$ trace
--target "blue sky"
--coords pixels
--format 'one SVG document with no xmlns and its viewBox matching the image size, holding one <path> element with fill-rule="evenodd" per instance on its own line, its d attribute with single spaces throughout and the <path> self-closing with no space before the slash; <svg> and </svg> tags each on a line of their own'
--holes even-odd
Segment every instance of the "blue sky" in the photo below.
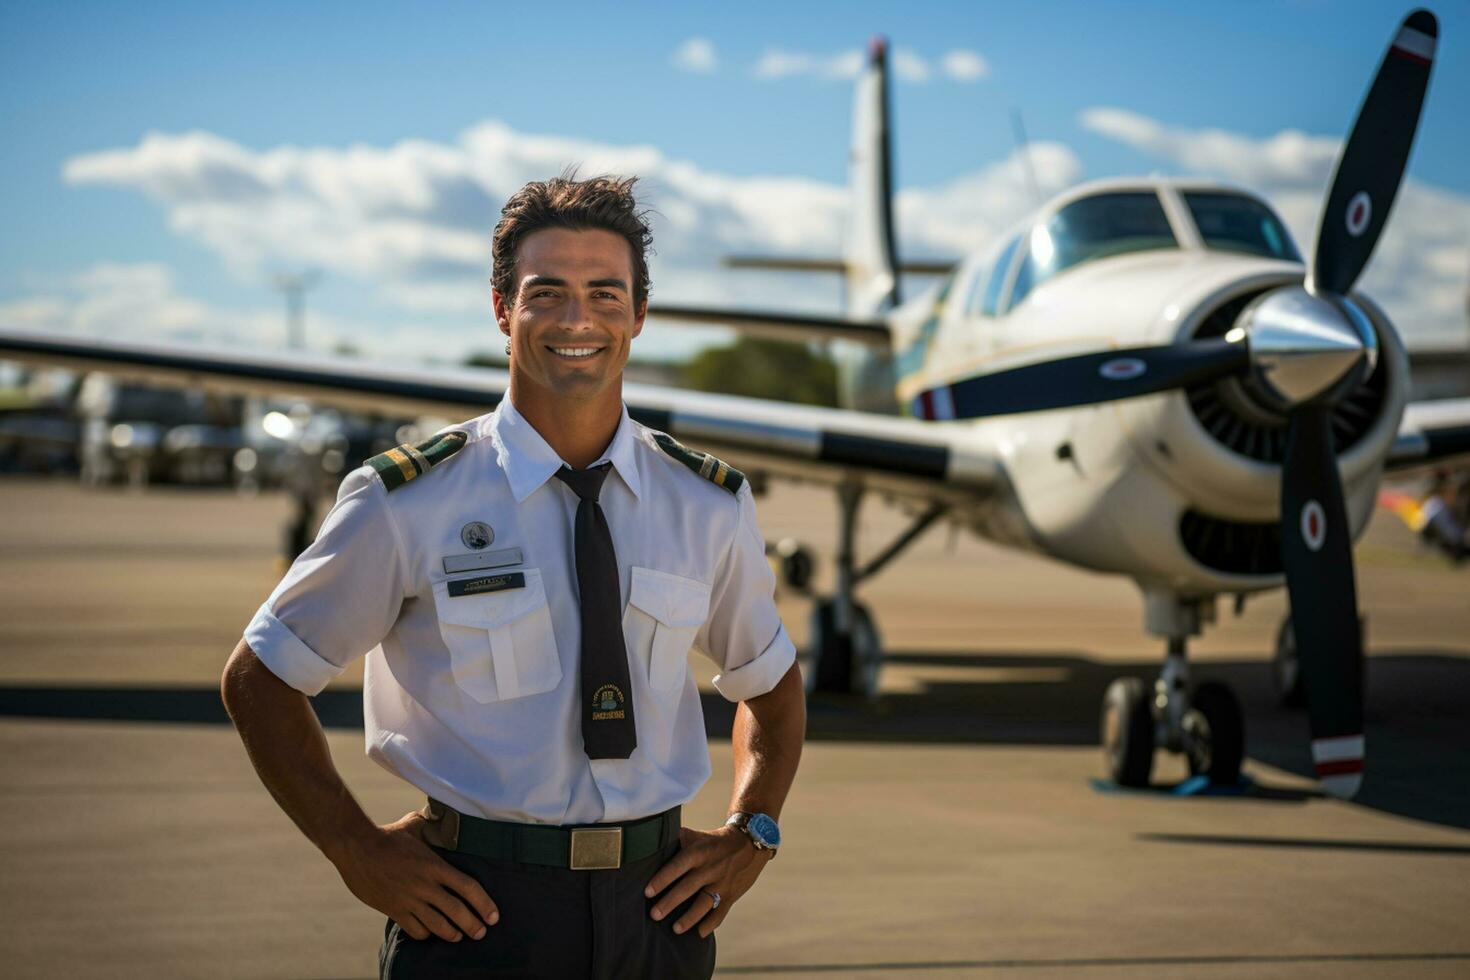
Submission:
<svg viewBox="0 0 1470 980">
<path fill-rule="evenodd" d="M 242 328 L 279 305 L 267 286 L 272 270 L 324 265 L 326 275 L 310 306 L 332 336 L 399 336 L 401 346 L 442 330 L 466 343 L 490 321 L 465 300 L 428 302 L 408 271 L 395 292 L 383 285 L 400 274 L 380 255 L 357 262 L 307 253 L 199 197 L 220 189 L 182 191 L 141 170 L 146 135 L 206 135 L 253 156 L 241 166 L 272 168 L 268 155 L 283 148 L 335 153 L 336 180 L 345 180 L 354 147 L 382 153 L 407 140 L 463 151 L 461 136 L 478 123 L 498 121 L 508 142 L 539 136 L 614 148 L 646 147 L 698 169 L 700 179 L 801 178 L 834 188 L 843 183 L 852 84 L 805 73 L 761 79 L 755 67 L 773 51 L 828 59 L 884 33 L 928 68 L 930 79 L 894 84 L 899 186 L 934 191 L 1002 164 L 1014 151 L 1009 112 L 1019 107 L 1033 143 L 1060 147 L 1055 183 L 1125 173 L 1190 171 L 1189 163 L 1087 126 L 1083 113 L 1101 106 L 1124 110 L 1175 134 L 1216 128 L 1263 147 L 1285 130 L 1334 139 L 1343 135 L 1403 9 L 1382 3 L 1289 3 L 767 4 L 717 5 L 271 3 L 9 3 L 0 9 L 0 111 L 7 136 L 0 181 L 0 316 L 64 328 L 109 327 L 104 313 L 78 314 L 101 269 L 149 272 L 103 278 L 112 286 L 179 300 L 157 316 L 182 322 L 218 315 Z M 1409 177 L 1429 190 L 1470 209 L 1470 131 L 1455 95 L 1470 92 L 1470 9 L 1459 3 L 1440 12 L 1442 41 Z M 745 227 L 716 242 L 696 230 L 662 239 L 691 258 L 660 248 L 659 281 L 684 294 L 740 295 L 751 287 L 722 281 L 712 258 L 723 245 L 766 245 L 761 228 Z M 900 229 L 913 249 L 935 251 L 982 243 L 1009 214 L 980 214 L 971 230 L 927 228 L 916 203 L 913 226 Z M 1450 270 L 1470 243 L 1470 210 L 1452 210 L 1433 242 L 1435 264 Z M 713 71 L 679 68 L 673 53 L 696 36 L 714 49 Z M 941 58 L 956 50 L 980 56 L 984 76 L 958 81 L 944 74 Z M 128 161 L 68 180 L 67 164 L 106 151 L 133 151 Z M 768 243 L 821 248 L 832 236 L 830 219 L 813 217 L 808 231 Z M 1266 174 L 1266 193 L 1300 200 L 1282 210 L 1309 211 L 1304 188 Z M 1437 288 L 1439 334 L 1448 331 L 1451 279 L 1443 269 Z M 808 288 L 792 300 L 812 307 L 831 302 L 832 291 Z M 379 224 L 350 230 L 374 238 L 416 231 Z M 1395 268 L 1424 265 L 1411 240 Z M 142 301 L 121 308 L 146 321 L 154 308 Z M 180 141 L 170 177 L 195 150 Z M 237 230 L 253 243 L 243 251 L 227 240 Z M 1411 295 L 1401 305 L 1417 319 L 1426 318 Z M 1231 177 L 1230 159 L 1204 163 Z M 325 235 L 319 214 L 307 235 Z M 436 257 L 461 247 L 446 238 Z M 1460 262 L 1460 297 L 1470 262 Z"/>
</svg>

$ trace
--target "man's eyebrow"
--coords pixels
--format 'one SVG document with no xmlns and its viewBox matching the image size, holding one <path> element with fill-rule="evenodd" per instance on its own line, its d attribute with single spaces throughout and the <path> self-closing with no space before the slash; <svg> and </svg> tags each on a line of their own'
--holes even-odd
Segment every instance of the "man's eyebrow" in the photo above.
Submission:
<svg viewBox="0 0 1470 980">
<path fill-rule="evenodd" d="M 601 279 L 589 280 L 587 284 L 590 287 L 615 287 L 628 292 L 628 286 L 624 280 L 617 278 L 605 278 Z"/>
<path fill-rule="evenodd" d="M 523 288 L 531 288 L 539 286 L 563 286 L 567 285 L 566 280 L 560 278 L 535 275 L 527 278 L 522 284 Z"/>
</svg>

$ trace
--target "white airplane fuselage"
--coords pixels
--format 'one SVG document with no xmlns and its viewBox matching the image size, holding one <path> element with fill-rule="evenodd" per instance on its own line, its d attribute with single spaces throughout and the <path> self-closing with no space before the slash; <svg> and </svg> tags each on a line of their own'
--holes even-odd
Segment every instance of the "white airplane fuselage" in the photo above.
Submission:
<svg viewBox="0 0 1470 980">
<path fill-rule="evenodd" d="M 1280 518 L 1280 465 L 1228 446 L 1205 426 L 1184 390 L 1076 408 L 935 424 L 966 428 L 971 439 L 1003 462 L 1012 492 L 975 509 L 968 519 L 974 531 L 1001 543 L 1035 550 L 1083 567 L 1131 576 L 1144 588 L 1191 598 L 1280 587 L 1282 573 L 1201 558 L 1186 547 L 1180 525 L 1190 511 L 1194 537 L 1237 534 L 1244 543 Z M 899 404 L 908 404 L 920 391 L 983 373 L 1086 352 L 1189 341 L 1223 305 L 1304 279 L 1303 264 L 1206 248 L 1182 204 L 1181 189 L 1244 192 L 1198 181 L 1154 180 L 1098 182 L 1069 191 L 1043 208 L 1026 226 L 1040 228 L 1055 211 L 1085 196 L 1120 191 L 1157 191 L 1172 224 L 1178 247 L 1131 252 L 1085 261 L 1046 279 L 1000 316 L 978 314 L 974 289 L 984 289 L 986 263 L 994 264 L 996 248 L 963 261 L 950 281 L 892 313 Z M 1354 536 L 1367 526 L 1383 467 L 1407 401 L 1408 369 L 1404 347 L 1383 311 L 1361 294 L 1354 295 L 1378 333 L 1382 393 L 1374 414 L 1338 459 Z"/>
</svg>

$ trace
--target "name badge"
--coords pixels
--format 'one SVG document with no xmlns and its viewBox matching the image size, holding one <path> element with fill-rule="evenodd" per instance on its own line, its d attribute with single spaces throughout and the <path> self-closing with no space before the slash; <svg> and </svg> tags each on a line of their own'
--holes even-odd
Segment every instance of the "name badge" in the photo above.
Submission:
<svg viewBox="0 0 1470 980">
<path fill-rule="evenodd" d="M 518 572 L 467 579 L 448 581 L 448 596 L 453 597 L 461 597 L 525 587 L 525 575 Z"/>
<path fill-rule="evenodd" d="M 449 574 L 508 566 L 521 564 L 523 560 L 521 548 L 509 548 L 487 552 L 480 552 L 449 556 L 444 556 L 442 560 L 444 571 Z"/>
</svg>

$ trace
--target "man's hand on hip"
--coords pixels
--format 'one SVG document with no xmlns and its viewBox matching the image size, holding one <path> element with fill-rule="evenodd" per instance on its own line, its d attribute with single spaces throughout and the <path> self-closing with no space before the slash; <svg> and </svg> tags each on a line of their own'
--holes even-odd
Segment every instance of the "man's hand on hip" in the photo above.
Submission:
<svg viewBox="0 0 1470 980">
<path fill-rule="evenodd" d="M 466 934 L 477 940 L 485 936 L 486 926 L 498 922 L 498 909 L 477 881 L 450 865 L 423 841 L 424 816 L 416 811 L 346 846 L 331 856 L 345 884 L 357 899 L 395 920 L 413 939 L 424 940 L 431 934 L 455 943 Z"/>
<path fill-rule="evenodd" d="M 660 896 L 649 914 L 660 921 L 692 896 L 696 899 L 673 926 L 674 933 L 682 933 L 697 925 L 700 937 L 707 937 L 722 923 L 730 908 L 750 888 L 769 859 L 770 854 L 757 851 L 749 837 L 737 828 L 726 826 L 710 833 L 681 827 L 681 850 L 656 873 L 645 890 L 646 897 Z M 716 908 L 715 894 L 720 897 Z"/>
</svg>

